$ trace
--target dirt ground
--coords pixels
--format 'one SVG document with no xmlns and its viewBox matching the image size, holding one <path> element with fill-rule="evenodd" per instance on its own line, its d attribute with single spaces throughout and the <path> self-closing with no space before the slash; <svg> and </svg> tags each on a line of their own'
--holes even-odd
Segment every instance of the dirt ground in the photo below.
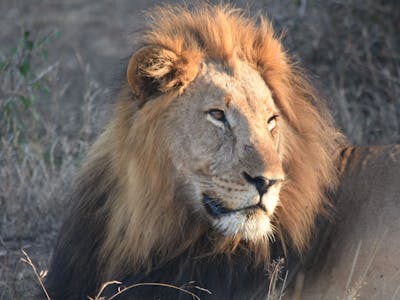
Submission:
<svg viewBox="0 0 400 300">
<path fill-rule="evenodd" d="M 0 149 L 0 299 L 30 299 L 36 282 L 32 269 L 20 260 L 22 256 L 20 249 L 25 249 L 39 270 L 46 268 L 59 224 L 68 205 L 64 200 L 76 172 L 89 146 L 105 123 L 110 114 L 113 90 L 123 74 L 123 62 L 132 52 L 135 39 L 146 20 L 142 11 L 164 1 L 117 0 L 113 1 L 87 0 L 52 1 L 48 0 L 0 0 L 0 58 L 4 59 L 17 44 L 22 32 L 29 31 L 31 39 L 35 41 L 48 34 L 55 35 L 46 45 L 46 59 L 32 61 L 33 75 L 45 73 L 48 92 L 38 95 L 34 105 L 40 118 L 26 118 L 22 132 L 26 139 L 17 146 L 10 143 L 10 131 L 2 131 Z M 286 31 L 284 42 L 289 52 L 297 57 L 301 65 L 308 70 L 317 86 L 331 107 L 338 125 L 354 144 L 400 143 L 400 2 L 396 0 L 348 0 L 305 0 L 229 1 L 235 5 L 250 11 L 252 15 L 260 14 L 269 16 L 278 31 Z M 0 104 L 11 96 L 7 90 L 6 73 L 0 74 Z"/>
</svg>

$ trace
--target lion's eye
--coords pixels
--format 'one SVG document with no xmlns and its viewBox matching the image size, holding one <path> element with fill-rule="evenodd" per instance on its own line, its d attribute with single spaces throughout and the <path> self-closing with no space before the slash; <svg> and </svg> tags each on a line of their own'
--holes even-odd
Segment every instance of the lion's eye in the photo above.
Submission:
<svg viewBox="0 0 400 300">
<path fill-rule="evenodd" d="M 214 119 L 221 122 L 226 122 L 226 117 L 224 111 L 217 109 L 212 109 L 208 111 L 208 114 Z"/>
<path fill-rule="evenodd" d="M 268 119 L 268 129 L 271 133 L 274 130 L 277 124 L 277 121 L 278 115 L 273 115 L 272 117 Z"/>
</svg>

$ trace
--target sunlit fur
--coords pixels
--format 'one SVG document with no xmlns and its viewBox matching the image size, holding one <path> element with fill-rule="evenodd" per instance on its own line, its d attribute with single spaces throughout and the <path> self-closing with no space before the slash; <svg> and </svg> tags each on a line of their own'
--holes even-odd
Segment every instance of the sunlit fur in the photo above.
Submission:
<svg viewBox="0 0 400 300">
<path fill-rule="evenodd" d="M 288 174 L 288 181 L 280 195 L 280 205 L 276 210 L 274 221 L 291 246 L 299 250 L 304 249 L 311 235 L 316 215 L 322 213 L 324 206 L 328 203 L 324 193 L 326 189 L 336 186 L 337 176 L 333 163 L 335 151 L 342 137 L 332 125 L 331 118 L 317 98 L 314 91 L 298 68 L 293 65 L 268 21 L 261 17 L 259 24 L 243 16 L 239 11 L 224 7 L 212 8 L 204 7 L 192 12 L 180 7 L 167 8 L 163 7 L 155 10 L 151 15 L 151 23 L 140 44 L 167 48 L 190 62 L 192 55 L 197 62 L 199 57 L 222 61 L 227 65 L 234 68 L 236 59 L 243 60 L 258 70 L 273 93 L 275 102 L 291 126 L 283 134 L 285 153 L 284 164 Z M 174 201 L 174 181 L 170 183 L 172 168 L 167 154 L 159 150 L 164 148 L 163 129 L 168 127 L 159 116 L 173 100 L 177 93 L 171 92 L 155 105 L 148 104 L 132 119 L 136 109 L 129 98 L 126 88 L 121 92 L 114 120 L 93 148 L 87 173 L 91 172 L 92 165 L 100 157 L 108 156 L 113 162 L 113 167 L 108 176 L 116 176 L 123 186 L 109 203 L 112 218 L 107 228 L 107 237 L 102 256 L 111 256 L 114 267 L 129 260 L 136 265 L 147 264 L 149 253 L 155 250 L 168 259 L 177 255 L 203 232 L 200 224 L 187 223 L 187 213 L 183 210 L 177 210 Z M 263 248 L 264 256 L 269 257 L 264 245 L 253 245 Z"/>
<path fill-rule="evenodd" d="M 325 192 L 337 185 L 337 171 L 334 166 L 336 151 L 343 141 L 342 135 L 334 128 L 331 117 L 303 74 L 286 53 L 268 21 L 262 17 L 257 21 L 248 18 L 240 11 L 223 6 L 214 7 L 204 6 L 191 12 L 183 7 L 161 7 L 152 11 L 150 24 L 139 42 L 138 47 L 160 47 L 175 65 L 164 69 L 156 68 L 142 71 L 153 77 L 162 77 L 174 67 L 176 77 L 159 84 L 162 101 L 146 102 L 146 94 L 134 86 L 138 79 L 128 75 L 129 84 L 124 83 L 119 94 L 113 119 L 90 152 L 88 161 L 80 177 L 82 181 L 97 185 L 83 198 L 77 199 L 76 210 L 83 209 L 94 218 L 98 217 L 98 211 L 106 212 L 107 220 L 102 244 L 95 246 L 100 248 L 99 260 L 104 266 L 99 282 L 117 278 L 130 270 L 150 270 L 153 264 L 170 260 L 189 248 L 204 234 L 208 234 L 214 249 L 206 249 L 204 255 L 234 252 L 237 247 L 245 247 L 262 263 L 269 264 L 269 243 L 265 240 L 241 244 L 241 236 L 223 236 L 208 230 L 209 225 L 200 218 L 196 220 L 190 219 L 187 207 L 175 201 L 178 185 L 171 160 L 172 153 L 166 153 L 169 143 L 166 132 L 179 130 L 170 126 L 161 115 L 174 103 L 174 99 L 188 87 L 197 74 L 200 62 L 207 59 L 222 63 L 235 72 L 239 60 L 257 70 L 269 88 L 286 124 L 281 130 L 282 158 L 287 179 L 280 193 L 280 201 L 272 218 L 276 235 L 283 239 L 287 246 L 300 252 L 306 248 L 312 234 L 316 216 L 324 213 L 324 209 L 329 203 Z M 95 199 L 104 194 L 108 195 L 104 205 L 98 208 Z M 94 183 L 89 180 L 101 172 L 101 178 Z M 136 101 L 132 101 L 132 92 Z M 84 185 L 78 189 L 86 189 Z"/>
</svg>

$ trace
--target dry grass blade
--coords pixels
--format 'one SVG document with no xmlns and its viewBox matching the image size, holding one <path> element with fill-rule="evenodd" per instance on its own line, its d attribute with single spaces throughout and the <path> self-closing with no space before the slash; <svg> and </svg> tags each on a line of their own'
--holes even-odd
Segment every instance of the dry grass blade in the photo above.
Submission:
<svg viewBox="0 0 400 300">
<path fill-rule="evenodd" d="M 279 259 L 281 260 L 274 261 L 271 266 L 273 270 L 272 271 L 270 275 L 269 285 L 267 297 L 268 298 L 265 299 L 270 300 L 274 299 L 278 297 L 280 298 L 282 295 L 283 287 L 281 290 L 278 295 L 277 292 L 277 288 L 280 277 L 281 272 L 284 265 L 284 259 Z M 285 279 L 286 281 L 286 278 L 287 274 L 286 274 Z"/>
<path fill-rule="evenodd" d="M 99 300 L 104 298 L 100 295 L 104 292 L 105 288 L 111 285 L 116 284 L 121 284 L 121 282 L 117 281 L 111 281 L 104 283 L 100 289 L 98 293 L 95 297 L 96 298 L 93 298 L 89 296 L 88 297 L 89 300 Z"/>
<path fill-rule="evenodd" d="M 45 271 L 41 271 L 39 274 L 34 264 L 27 253 L 22 248 L 21 250 L 24 256 L 25 257 L 20 260 L 27 264 L 32 268 L 37 279 L 42 289 L 46 296 L 47 300 L 51 300 L 50 296 L 49 296 L 47 291 L 43 283 L 43 278 L 46 276 L 47 272 Z"/>
<path fill-rule="evenodd" d="M 399 293 L 400 289 L 400 285 L 395 291 L 392 298 L 391 299 L 391 300 L 395 300 L 399 298 L 396 298 L 398 293 Z"/>
<path fill-rule="evenodd" d="M 120 287 L 118 288 L 118 292 L 116 293 L 112 296 L 106 299 L 100 295 L 104 292 L 105 288 L 111 285 L 116 284 L 121 284 L 121 282 L 117 281 L 110 281 L 102 285 L 102 287 L 99 292 L 95 297 L 95 298 L 88 297 L 89 300 L 102 300 L 104 299 L 109 300 L 113 300 L 113 299 L 131 289 L 142 286 L 158 286 L 175 289 L 192 296 L 192 298 L 197 300 L 201 300 L 201 298 L 192 292 L 184 288 L 164 283 L 139 283 L 135 284 L 125 287 Z M 212 294 L 210 291 L 204 288 L 196 286 L 192 286 L 197 289 L 209 293 L 207 294 Z"/>
<path fill-rule="evenodd" d="M 362 245 L 362 241 L 359 241 L 354 258 L 352 264 L 351 268 L 346 285 L 344 292 L 343 299 L 347 298 L 346 297 L 346 294 L 348 291 L 349 290 L 351 281 L 354 273 L 355 267 L 356 266 L 359 254 Z"/>
<path fill-rule="evenodd" d="M 277 300 L 282 300 L 282 298 L 284 294 L 284 289 L 285 291 L 288 275 L 289 274 L 288 271 L 287 271 L 284 278 L 281 288 L 279 296 L 279 299 Z"/>
</svg>

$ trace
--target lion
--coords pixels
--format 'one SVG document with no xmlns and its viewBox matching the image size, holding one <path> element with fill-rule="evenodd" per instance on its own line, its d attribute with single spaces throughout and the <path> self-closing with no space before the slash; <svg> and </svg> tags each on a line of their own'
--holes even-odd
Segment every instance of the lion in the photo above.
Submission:
<svg viewBox="0 0 400 300">
<path fill-rule="evenodd" d="M 313 243 L 318 243 L 314 250 L 307 253 L 308 261 L 303 262 L 302 280 L 304 285 L 301 298 L 308 299 L 399 299 L 400 293 L 400 228 L 400 145 L 356 147 L 349 146 L 342 150 L 339 163 L 340 183 L 332 201 L 335 208 L 335 221 L 320 227 L 320 233 Z"/>
<path fill-rule="evenodd" d="M 150 15 L 150 21 L 127 64 L 126 79 L 119 90 L 112 119 L 91 149 L 71 195 L 71 209 L 60 231 L 45 284 L 51 299 L 85 299 L 96 295 L 104 283 L 117 279 L 122 285 L 111 284 L 102 290 L 102 296 L 117 299 L 192 299 L 194 294 L 203 299 L 265 299 L 270 290 L 274 268 L 278 263 L 282 276 L 277 279 L 283 286 L 293 282 L 298 270 L 303 270 L 310 253 L 322 246 L 319 241 L 325 228 L 317 224 L 330 224 L 335 202 L 332 195 L 338 195 L 337 187 L 343 172 L 340 167 L 348 142 L 336 127 L 330 113 L 302 71 L 284 49 L 269 21 L 262 17 L 257 21 L 228 6 L 204 6 L 192 10 L 179 6 L 158 7 Z M 145 283 L 125 290 L 121 293 L 121 288 Z M 346 185 L 351 191 L 351 183 Z"/>
</svg>

